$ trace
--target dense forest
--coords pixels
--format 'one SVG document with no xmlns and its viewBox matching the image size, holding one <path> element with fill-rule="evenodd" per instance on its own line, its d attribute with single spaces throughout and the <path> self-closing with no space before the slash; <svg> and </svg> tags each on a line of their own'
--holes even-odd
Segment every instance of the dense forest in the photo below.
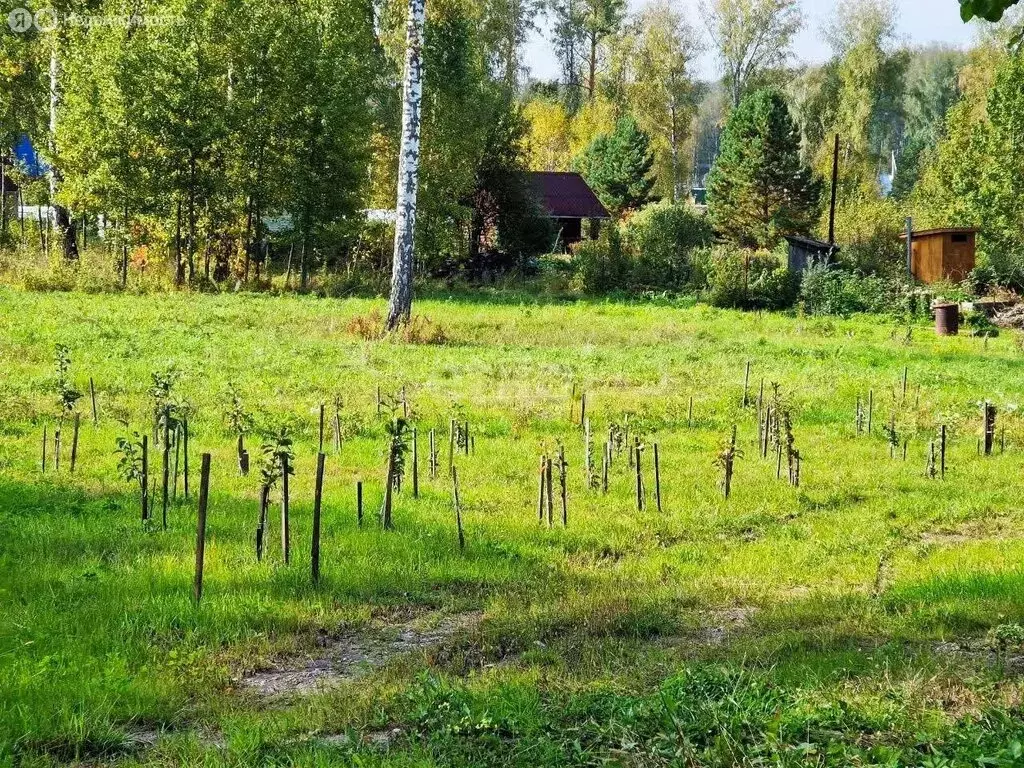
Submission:
<svg viewBox="0 0 1024 768">
<path fill-rule="evenodd" d="M 1016 52 L 1017 15 L 982 26 L 970 50 L 939 46 L 909 47 L 899 38 L 892 0 L 842 0 L 826 30 L 833 56 L 821 65 L 797 65 L 792 42 L 805 23 L 797 0 L 709 0 L 690 18 L 669 0 L 652 0 L 635 11 L 619 0 L 428 0 L 423 55 L 422 145 L 416 237 L 417 272 L 440 276 L 535 270 L 537 257 L 558 245 L 530 192 L 528 170 L 578 170 L 622 225 L 605 228 L 604 249 L 584 243 L 579 263 L 602 259 L 603 279 L 580 278 L 585 289 L 677 286 L 693 275 L 689 249 L 716 239 L 770 251 L 786 233 L 826 236 L 835 134 L 840 136 L 837 236 L 852 270 L 873 275 L 900 261 L 897 236 L 909 215 L 921 226 L 980 226 L 983 263 L 991 281 L 1024 283 L 1024 203 L 1017 189 L 1024 174 L 1024 58 Z M 17 184 L 25 204 L 56 206 L 54 226 L 36 235 L 4 205 L 0 236 L 8 252 L 40 251 L 70 263 L 100 235 L 112 268 L 122 273 L 164 263 L 179 285 L 248 281 L 287 267 L 303 285 L 311 274 L 386 275 L 391 261 L 391 226 L 364 211 L 395 208 L 407 7 L 391 0 L 166 0 L 129 5 L 117 0 L 64 1 L 22 33 L 0 35 L 0 147 L 11 148 L 27 135 L 51 170 L 35 177 L 21 164 L 4 162 L 4 183 Z M 715 194 L 715 162 L 724 157 L 768 183 L 745 153 L 741 122 L 762 119 L 773 119 L 786 162 L 768 156 L 771 173 L 804 177 L 800 210 L 749 214 L 753 194 Z M 562 68 L 557 81 L 531 80 L 523 58 L 528 37 L 542 26 Z M 646 258 L 660 247 L 667 252 L 633 282 L 608 259 Z M 696 58 L 709 49 L 717 55 L 720 76 L 711 82 L 696 75 Z M 998 18 L 1005 3 L 964 3 L 964 14 Z M 690 206 L 691 190 L 707 186 L 711 197 L 707 219 Z M 735 224 L 745 214 L 759 221 Z"/>
</svg>

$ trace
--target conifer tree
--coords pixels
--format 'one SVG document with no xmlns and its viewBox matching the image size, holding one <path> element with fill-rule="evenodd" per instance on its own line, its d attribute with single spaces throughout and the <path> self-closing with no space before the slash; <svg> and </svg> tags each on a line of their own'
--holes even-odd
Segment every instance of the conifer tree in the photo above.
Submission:
<svg viewBox="0 0 1024 768">
<path fill-rule="evenodd" d="M 617 213 L 637 209 L 652 201 L 652 191 L 655 181 L 651 173 L 654 161 L 649 138 L 639 127 L 632 117 L 619 119 L 612 133 L 599 135 L 583 152 L 576 162 L 577 168 L 607 207 Z"/>
<path fill-rule="evenodd" d="M 720 233 L 741 246 L 771 248 L 786 234 L 807 234 L 816 219 L 822 184 L 801 160 L 800 135 L 781 94 L 767 88 L 747 96 L 732 114 L 722 136 L 721 153 L 708 179 L 708 204 L 712 225 Z"/>
</svg>

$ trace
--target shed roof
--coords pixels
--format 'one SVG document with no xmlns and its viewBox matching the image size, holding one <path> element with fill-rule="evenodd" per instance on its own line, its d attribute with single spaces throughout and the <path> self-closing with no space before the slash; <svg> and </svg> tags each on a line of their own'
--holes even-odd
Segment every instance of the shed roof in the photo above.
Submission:
<svg viewBox="0 0 1024 768">
<path fill-rule="evenodd" d="M 837 245 L 802 236 L 791 236 L 784 237 L 792 245 L 796 245 L 806 250 L 820 251 L 821 252 L 836 251 L 840 250 Z"/>
<path fill-rule="evenodd" d="M 531 172 L 530 181 L 537 196 L 547 214 L 553 218 L 580 218 L 607 219 L 612 217 L 580 174 L 571 172 Z"/>
<path fill-rule="evenodd" d="M 977 234 L 979 230 L 976 228 L 938 228 L 934 229 L 915 231 L 911 234 L 914 239 L 923 237 L 940 236 L 950 234 Z M 906 234 L 902 233 L 900 236 L 901 239 L 906 239 Z"/>
</svg>

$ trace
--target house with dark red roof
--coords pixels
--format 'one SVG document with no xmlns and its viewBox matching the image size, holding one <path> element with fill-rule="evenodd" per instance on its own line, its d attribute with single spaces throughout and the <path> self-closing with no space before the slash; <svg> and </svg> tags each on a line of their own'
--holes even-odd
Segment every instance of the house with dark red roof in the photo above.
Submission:
<svg viewBox="0 0 1024 768">
<path fill-rule="evenodd" d="M 590 221 L 596 224 L 590 228 L 590 235 L 595 237 L 598 229 L 597 222 L 611 218 L 610 214 L 580 174 L 572 172 L 533 172 L 529 174 L 532 187 L 544 213 L 553 221 L 554 227 L 559 233 L 559 241 L 566 246 L 582 240 L 584 236 L 583 221 Z"/>
</svg>

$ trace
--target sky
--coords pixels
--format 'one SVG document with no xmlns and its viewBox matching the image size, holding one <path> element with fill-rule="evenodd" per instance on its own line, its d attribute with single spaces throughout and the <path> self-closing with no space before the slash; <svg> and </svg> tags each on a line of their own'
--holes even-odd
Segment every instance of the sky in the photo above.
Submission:
<svg viewBox="0 0 1024 768">
<path fill-rule="evenodd" d="M 976 34 L 976 28 L 961 21 L 958 0 L 895 0 L 899 11 L 899 33 L 905 42 L 916 45 L 938 42 L 962 46 L 969 44 Z M 838 4 L 837 0 L 801 0 L 806 24 L 793 46 L 794 61 L 812 64 L 821 63 L 829 57 L 830 51 L 820 31 L 827 25 Z M 542 30 L 533 34 L 527 48 L 526 63 L 534 77 L 541 79 L 554 79 L 558 77 L 559 69 L 549 42 L 545 25 Z M 717 66 L 714 54 L 710 50 L 710 41 L 705 23 L 700 15 L 698 0 L 675 0 L 685 12 L 689 22 L 703 38 L 705 51 L 697 62 L 696 74 L 703 79 L 717 76 Z M 628 0 L 633 10 L 643 6 L 645 0 Z"/>
</svg>

